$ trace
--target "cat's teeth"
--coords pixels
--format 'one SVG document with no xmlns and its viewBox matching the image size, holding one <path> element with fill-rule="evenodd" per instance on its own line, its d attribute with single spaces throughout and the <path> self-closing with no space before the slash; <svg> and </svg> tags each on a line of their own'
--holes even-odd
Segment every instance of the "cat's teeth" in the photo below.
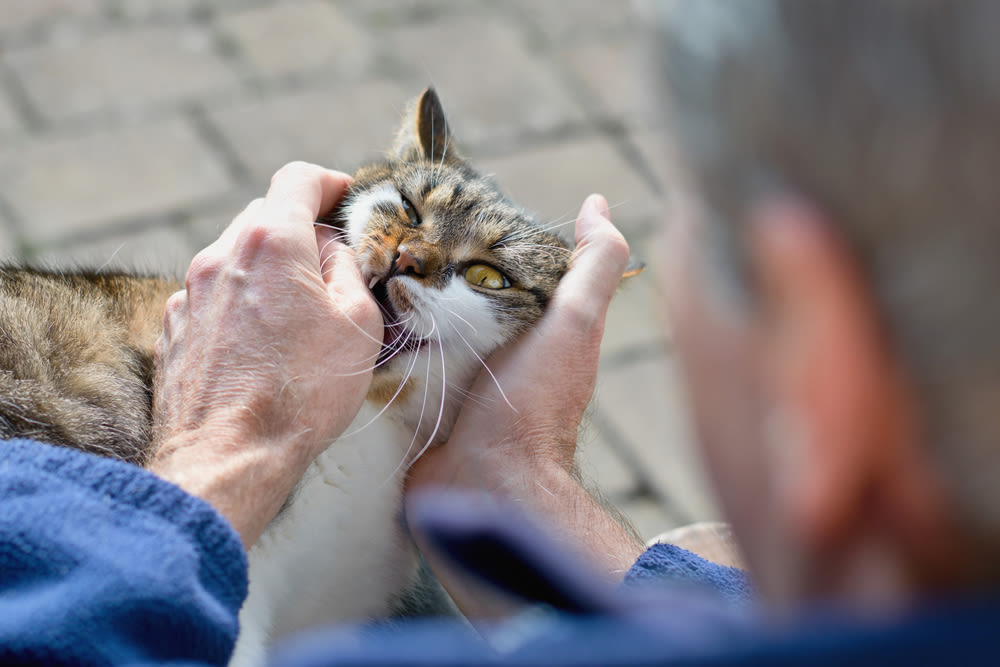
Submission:
<svg viewBox="0 0 1000 667">
<path fill-rule="evenodd" d="M 368 286 L 370 290 L 374 288 L 375 285 L 379 282 L 379 278 L 377 276 L 373 277 Z"/>
</svg>

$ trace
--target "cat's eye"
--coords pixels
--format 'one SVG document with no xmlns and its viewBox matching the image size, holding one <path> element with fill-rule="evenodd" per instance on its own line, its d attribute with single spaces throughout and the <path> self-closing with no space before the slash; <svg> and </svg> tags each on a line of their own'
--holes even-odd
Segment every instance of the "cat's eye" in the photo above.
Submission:
<svg viewBox="0 0 1000 667">
<path fill-rule="evenodd" d="M 471 284 L 489 289 L 498 290 L 510 287 L 510 282 L 501 272 L 493 267 L 482 264 L 475 264 L 468 267 L 464 274 L 465 280 Z"/>
<path fill-rule="evenodd" d="M 408 217 L 409 221 L 411 227 L 416 227 L 420 225 L 421 221 L 418 213 L 413 205 L 405 196 L 401 194 L 401 204 Z"/>
</svg>

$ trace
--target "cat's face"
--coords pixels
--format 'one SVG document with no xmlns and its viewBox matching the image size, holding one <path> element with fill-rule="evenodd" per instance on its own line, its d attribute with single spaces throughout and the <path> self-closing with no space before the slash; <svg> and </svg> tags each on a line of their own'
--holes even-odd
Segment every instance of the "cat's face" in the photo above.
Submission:
<svg viewBox="0 0 1000 667">
<path fill-rule="evenodd" d="M 429 89 L 419 99 L 410 121 L 401 129 L 393 155 L 383 162 L 359 169 L 340 213 L 351 246 L 356 250 L 362 273 L 382 307 L 385 321 L 383 346 L 373 388 L 383 385 L 386 402 L 414 373 L 420 378 L 424 363 L 416 358 L 428 354 L 427 365 L 480 369 L 487 354 L 539 319 L 568 264 L 570 253 L 558 236 L 544 231 L 502 196 L 493 183 L 477 174 L 456 155 L 437 96 Z"/>
</svg>

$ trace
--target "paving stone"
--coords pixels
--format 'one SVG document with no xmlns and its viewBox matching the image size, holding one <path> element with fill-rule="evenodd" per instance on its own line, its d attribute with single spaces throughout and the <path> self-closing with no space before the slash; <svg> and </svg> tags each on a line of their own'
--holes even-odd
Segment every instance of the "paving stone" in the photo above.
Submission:
<svg viewBox="0 0 1000 667">
<path fill-rule="evenodd" d="M 636 33 L 636 17 L 630 2 L 626 0 L 575 0 L 571 3 L 531 0 L 508 0 L 508 4 L 521 14 L 529 25 L 547 41 L 559 43 L 587 40 L 630 37 Z"/>
<path fill-rule="evenodd" d="M 474 15 L 486 20 L 497 14 L 498 7 L 503 8 L 501 3 L 490 0 L 406 0 L 338 0 L 338 6 L 360 19 L 371 29 L 376 30 L 383 28 L 450 18 L 460 15 Z"/>
<path fill-rule="evenodd" d="M 186 235 L 195 252 L 205 248 L 216 240 L 222 232 L 233 220 L 252 200 L 265 194 L 267 183 L 262 183 L 259 188 L 245 187 L 237 188 L 234 192 L 183 216 L 183 227 L 186 231 Z"/>
<path fill-rule="evenodd" d="M 673 194 L 673 190 L 677 182 L 674 173 L 679 162 L 676 149 L 671 143 L 666 130 L 653 130 L 637 129 L 628 137 L 631 143 L 639 152 L 644 165 L 654 180 L 660 184 L 662 190 L 668 197 Z"/>
<path fill-rule="evenodd" d="M 155 214 L 173 210 L 224 192 L 231 187 L 230 177 L 213 153 L 208 150 L 188 124 L 175 119 L 144 125 L 99 132 L 83 136 L 40 140 L 25 149 L 0 153 L 0 192 L 25 224 L 22 233 L 34 243 L 100 227 L 121 219 Z"/>
<path fill-rule="evenodd" d="M 584 435 L 578 448 L 577 463 L 584 479 L 598 488 L 605 497 L 614 500 L 623 498 L 635 492 L 637 488 L 637 481 L 634 473 L 606 440 L 595 439 Z"/>
<path fill-rule="evenodd" d="M 516 31 L 505 20 L 493 19 L 486 24 L 479 18 L 462 17 L 388 31 L 383 37 L 412 70 L 411 78 L 431 84 L 437 88 L 460 145 L 470 146 L 483 142 L 503 143 L 526 133 L 537 134 L 584 121 L 584 115 L 547 63 L 528 52 Z"/>
<path fill-rule="evenodd" d="M 673 361 L 669 356 L 650 357 L 613 367 L 602 366 L 596 394 L 596 407 L 601 417 L 624 439 L 629 451 L 659 495 L 670 500 L 689 521 L 714 519 L 718 516 L 693 439 L 685 395 Z"/>
<path fill-rule="evenodd" d="M 652 125 L 653 120 L 641 67 L 639 66 L 637 48 L 633 44 L 616 41 L 603 42 L 592 40 L 571 41 L 565 48 L 556 49 L 552 52 L 560 58 L 599 104 L 598 110 L 604 115 L 614 119 L 627 118 L 646 126 Z"/>
<path fill-rule="evenodd" d="M 18 31 L 45 22 L 59 22 L 68 21 L 97 14 L 100 9 L 99 0 L 4 0 L 3 8 L 0 12 L 0 31 Z"/>
<path fill-rule="evenodd" d="M 231 108 L 212 110 L 208 117 L 257 180 L 267 179 L 283 164 L 292 160 L 306 160 L 348 171 L 384 153 L 392 142 L 407 100 L 417 95 L 419 90 L 408 91 L 398 84 L 387 82 L 374 82 L 328 90 L 312 89 L 250 102 Z"/>
<path fill-rule="evenodd" d="M 601 350 L 603 355 L 622 354 L 631 349 L 638 348 L 646 349 L 665 348 L 667 341 L 666 301 L 656 277 L 650 272 L 644 272 L 639 275 L 628 279 L 618 291 L 609 308 Z"/>
<path fill-rule="evenodd" d="M 0 90 L 0 135 L 10 134 L 20 129 L 20 122 L 17 115 L 8 98 Z"/>
<path fill-rule="evenodd" d="M 109 0 L 107 12 L 113 16 L 130 20 L 144 20 L 166 18 L 174 19 L 179 18 L 199 19 L 223 8 L 233 4 L 234 0 L 171 0 L 167 2 L 160 0 Z"/>
<path fill-rule="evenodd" d="M 269 77 L 309 70 L 325 69 L 330 73 L 355 79 L 372 57 L 371 40 L 366 40 L 357 25 L 330 3 L 317 1 L 279 3 L 221 16 L 218 21 L 219 28 L 227 36 L 258 73 Z"/>
<path fill-rule="evenodd" d="M 0 214 L 0 262 L 11 259 L 16 259 L 19 253 L 19 246 L 12 225 Z"/>
<path fill-rule="evenodd" d="M 63 119 L 75 115 L 111 111 L 133 114 L 138 110 L 157 104 L 181 102 L 199 94 L 212 93 L 236 84 L 236 74 L 217 52 L 211 33 L 197 26 L 179 28 L 166 26 L 132 29 L 127 31 L 106 33 L 95 37 L 30 48 L 10 53 L 6 60 L 22 82 L 35 106 L 49 119 Z"/>
<path fill-rule="evenodd" d="M 568 222 L 560 230 L 568 239 L 581 201 L 593 190 L 606 194 L 634 252 L 652 267 L 620 292 L 611 308 L 592 425 L 584 433 L 580 456 L 583 469 L 649 537 L 688 519 L 717 517 L 707 497 L 685 418 L 683 397 L 664 348 L 670 331 L 657 315 L 662 298 L 655 266 L 663 240 L 648 233 L 664 210 L 644 180 L 647 170 L 670 183 L 651 160 L 658 135 L 642 120 L 641 105 L 628 91 L 643 76 L 628 65 L 623 47 L 634 35 L 628 4 L 606 0 L 494 3 L 483 0 L 301 0 L 8 0 L 0 17 L 6 62 L 53 127 L 26 136 L 16 112 L 5 121 L 3 90 L 0 99 L 0 195 L 18 226 L 0 219 L 0 257 L 23 237 L 36 256 L 53 263 L 113 264 L 182 274 L 194 252 L 211 242 L 253 197 L 262 195 L 272 172 L 289 159 L 305 159 L 347 170 L 388 147 L 406 101 L 430 83 L 438 88 L 461 147 L 516 199 L 546 220 Z M 635 153 L 620 153 L 618 141 L 596 135 L 595 117 L 623 121 Z M 188 103 L 207 110 L 198 128 L 169 115 Z M 639 495 L 638 471 L 651 479 L 656 495 Z M 94 117 L 117 123 L 108 130 L 86 130 Z M 248 173 L 227 170 L 223 158 L 244 164 Z"/>
<path fill-rule="evenodd" d="M 602 193 L 610 204 L 612 218 L 628 238 L 644 229 L 656 207 L 656 195 L 644 185 L 638 174 L 618 153 L 610 142 L 602 139 L 587 139 L 521 151 L 508 157 L 482 160 L 476 163 L 483 171 L 494 174 L 497 181 L 514 201 L 537 214 L 539 219 L 549 224 L 568 223 L 559 229 L 564 237 L 570 240 L 573 236 L 573 223 L 586 196 L 594 192 Z"/>
<path fill-rule="evenodd" d="M 45 265 L 61 267 L 71 267 L 117 269 L 179 277 L 183 275 L 195 252 L 186 234 L 175 227 L 158 226 L 145 229 L 124 232 L 95 242 L 83 243 L 39 253 L 35 259 Z"/>
</svg>

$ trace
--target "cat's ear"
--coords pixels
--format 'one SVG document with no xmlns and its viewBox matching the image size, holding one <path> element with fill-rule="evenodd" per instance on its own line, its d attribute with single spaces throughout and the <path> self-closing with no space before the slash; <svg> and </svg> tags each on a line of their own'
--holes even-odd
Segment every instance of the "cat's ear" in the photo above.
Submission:
<svg viewBox="0 0 1000 667">
<path fill-rule="evenodd" d="M 397 157 L 406 160 L 417 157 L 437 162 L 457 157 L 451 132 L 440 101 L 434 89 L 427 87 L 416 101 L 399 133 L 394 150 Z"/>
<path fill-rule="evenodd" d="M 627 265 L 624 270 L 622 275 L 622 279 L 629 279 L 639 275 L 644 271 L 646 267 L 645 263 L 637 260 L 633 258 L 629 258 Z"/>
</svg>

